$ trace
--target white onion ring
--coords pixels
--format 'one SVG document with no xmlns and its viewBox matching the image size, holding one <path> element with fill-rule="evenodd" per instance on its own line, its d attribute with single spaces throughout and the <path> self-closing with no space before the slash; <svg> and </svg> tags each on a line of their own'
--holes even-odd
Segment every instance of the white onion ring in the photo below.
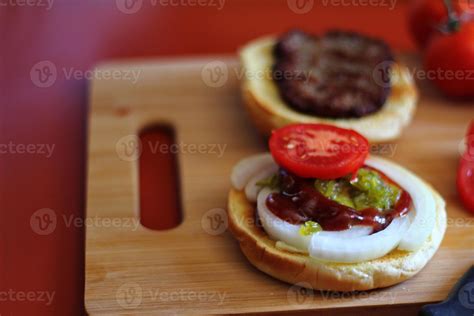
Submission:
<svg viewBox="0 0 474 316">
<path fill-rule="evenodd" d="M 267 188 L 263 188 L 258 195 L 257 206 L 258 214 L 264 229 L 271 238 L 277 241 L 279 240 L 284 242 L 289 245 L 306 252 L 312 236 L 302 236 L 299 232 L 300 226 L 289 223 L 281 219 L 272 213 L 266 206 L 266 201 L 270 193 L 277 191 Z"/>
<path fill-rule="evenodd" d="M 322 260 L 335 262 L 352 263 L 367 261 L 381 257 L 393 250 L 397 246 L 408 227 L 409 223 L 408 216 L 395 218 L 384 230 L 371 235 L 353 238 L 344 238 L 329 236 L 324 236 L 320 234 L 313 235 L 309 246 L 309 254 L 313 257 Z"/>
<path fill-rule="evenodd" d="M 251 178 L 245 187 L 245 192 L 246 196 L 249 201 L 253 202 L 257 201 L 257 196 L 262 187 L 257 185 L 258 182 L 271 176 L 277 173 L 279 166 L 272 162 L 268 165 L 264 167 L 261 171 Z"/>
<path fill-rule="evenodd" d="M 408 229 L 403 236 L 398 246 L 399 250 L 415 251 L 422 246 L 433 230 L 435 224 L 436 214 L 436 205 L 433 195 L 425 183 L 416 176 L 407 170 L 395 164 L 381 158 L 369 157 L 366 162 L 366 164 L 380 171 L 396 182 L 397 184 L 410 194 L 413 202 L 413 208 L 410 213 L 414 212 L 414 216 Z"/>
<path fill-rule="evenodd" d="M 243 159 L 236 164 L 233 169 L 231 173 L 231 182 L 234 188 L 238 190 L 243 190 L 246 185 L 252 177 L 256 175 L 261 169 L 270 164 L 275 162 L 274 161 L 270 153 L 265 153 L 263 154 L 253 155 L 253 156 Z"/>
<path fill-rule="evenodd" d="M 299 233 L 301 225 L 297 225 L 289 223 L 281 219 L 274 214 L 267 208 L 266 203 L 269 194 L 278 191 L 267 188 L 263 188 L 258 195 L 257 210 L 264 229 L 272 239 L 282 241 L 291 246 L 303 251 L 308 252 L 308 249 L 312 236 L 304 236 Z M 324 231 L 316 233 L 318 235 L 334 238 L 351 238 L 369 235 L 373 228 L 366 226 L 361 226 L 357 225 L 350 228 L 350 229 L 339 231 Z"/>
<path fill-rule="evenodd" d="M 373 228 L 369 226 L 357 225 L 353 226 L 349 229 L 344 230 L 340 231 L 322 231 L 318 233 L 321 236 L 329 237 L 342 238 L 352 238 L 370 235 L 372 233 L 373 229 Z"/>
<path fill-rule="evenodd" d="M 260 154 L 241 160 L 233 169 L 231 179 L 233 186 L 237 189 L 241 190 L 245 188 L 246 197 L 253 202 L 257 196 L 257 210 L 265 230 L 272 239 L 281 241 L 300 250 L 309 251 L 310 255 L 318 259 L 339 262 L 357 262 L 369 260 L 384 256 L 398 245 L 398 249 L 412 251 L 417 250 L 430 235 L 435 223 L 435 201 L 430 191 L 420 179 L 405 169 L 381 158 L 369 157 L 365 163 L 388 176 L 409 193 L 413 201 L 413 209 L 409 211 L 409 216 L 394 219 L 390 225 L 382 231 L 371 235 L 372 228 L 368 226 L 355 226 L 345 231 L 324 231 L 308 236 L 302 236 L 299 232 L 300 226 L 289 223 L 277 217 L 266 207 L 266 200 L 272 190 L 268 188 L 260 189 L 256 182 L 271 175 L 276 172 L 278 168 L 270 154 Z"/>
</svg>

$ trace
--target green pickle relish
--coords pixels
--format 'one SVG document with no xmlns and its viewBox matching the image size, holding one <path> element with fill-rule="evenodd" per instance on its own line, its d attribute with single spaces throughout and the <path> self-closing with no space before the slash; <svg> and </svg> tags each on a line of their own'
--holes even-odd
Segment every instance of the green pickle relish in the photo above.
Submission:
<svg viewBox="0 0 474 316">
<path fill-rule="evenodd" d="M 350 176 L 332 180 L 322 180 L 316 179 L 314 185 L 317 190 L 326 197 L 341 204 L 357 210 L 361 210 L 369 208 L 373 208 L 381 212 L 393 209 L 400 197 L 401 191 L 398 187 L 384 180 L 382 176 L 377 171 L 364 167 L 359 169 L 355 176 Z"/>
</svg>

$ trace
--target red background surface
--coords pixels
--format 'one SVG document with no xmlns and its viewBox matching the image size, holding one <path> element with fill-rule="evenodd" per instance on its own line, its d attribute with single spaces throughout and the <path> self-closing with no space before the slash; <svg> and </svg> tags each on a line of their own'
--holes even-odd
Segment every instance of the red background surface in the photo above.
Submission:
<svg viewBox="0 0 474 316">
<path fill-rule="evenodd" d="M 73 68 L 83 72 L 104 59 L 143 56 L 155 57 L 218 53 L 233 53 L 239 45 L 259 35 L 282 32 L 292 27 L 301 27 L 310 31 L 320 31 L 330 27 L 348 28 L 383 37 L 394 47 L 405 50 L 413 48 L 406 31 L 404 1 L 398 1 L 394 10 L 384 7 L 368 7 L 324 6 L 322 1 L 316 1 L 315 7 L 307 14 L 297 14 L 290 10 L 286 0 L 259 0 L 226 1 L 223 10 L 212 7 L 152 6 L 150 0 L 135 14 L 125 14 L 118 9 L 115 0 L 56 0 L 50 9 L 38 6 L 19 6 L 21 0 L 11 0 L 0 4 L 0 101 L 0 144 L 47 144 L 55 146 L 52 156 L 48 158 L 40 153 L 26 154 L 9 151 L 0 154 L 0 293 L 26 293 L 32 291 L 47 291 L 55 297 L 50 305 L 36 299 L 0 297 L 0 315 L 79 315 L 83 314 L 84 266 L 84 225 L 66 225 L 70 218 L 83 218 L 85 202 L 87 83 L 85 79 L 67 78 L 63 71 Z M 57 80 L 50 88 L 41 88 L 35 85 L 29 74 L 36 62 L 50 60 L 58 70 Z M 51 208 L 58 219 L 55 231 L 47 235 L 38 235 L 29 223 L 34 212 L 43 208 Z"/>
</svg>

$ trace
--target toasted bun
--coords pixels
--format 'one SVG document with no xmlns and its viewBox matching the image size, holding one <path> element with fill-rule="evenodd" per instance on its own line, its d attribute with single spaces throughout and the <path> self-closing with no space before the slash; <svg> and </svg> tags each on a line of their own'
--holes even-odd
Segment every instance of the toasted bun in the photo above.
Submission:
<svg viewBox="0 0 474 316">
<path fill-rule="evenodd" d="M 399 136 L 403 128 L 410 122 L 413 115 L 418 97 L 416 87 L 412 77 L 407 67 L 399 64 L 392 65 L 391 88 L 391 93 L 382 108 L 377 112 L 361 118 L 347 119 L 335 119 L 323 118 L 298 112 L 289 107 L 280 96 L 278 89 L 270 74 L 274 60 L 272 52 L 275 42 L 274 38 L 269 37 L 255 40 L 244 47 L 240 52 L 241 63 L 245 70 L 246 75 L 242 82 L 242 92 L 244 103 L 252 119 L 259 130 L 266 135 L 270 134 L 271 130 L 281 127 L 290 123 L 324 123 L 331 124 L 357 131 L 373 142 L 380 142 L 394 139 Z"/>
<path fill-rule="evenodd" d="M 436 223 L 431 235 L 421 248 L 415 252 L 410 252 L 395 250 L 381 258 L 359 263 L 332 263 L 319 261 L 303 253 L 285 247 L 281 247 L 281 243 L 271 239 L 262 228 L 255 225 L 256 206 L 246 199 L 245 193 L 234 189 L 230 191 L 228 204 L 229 226 L 232 232 L 240 244 L 240 248 L 251 263 L 260 270 L 276 278 L 289 283 L 320 290 L 346 291 L 367 290 L 384 287 L 399 283 L 413 276 L 423 268 L 439 247 L 446 229 L 446 218 L 445 203 L 438 193 L 430 188 L 436 202 Z"/>
</svg>

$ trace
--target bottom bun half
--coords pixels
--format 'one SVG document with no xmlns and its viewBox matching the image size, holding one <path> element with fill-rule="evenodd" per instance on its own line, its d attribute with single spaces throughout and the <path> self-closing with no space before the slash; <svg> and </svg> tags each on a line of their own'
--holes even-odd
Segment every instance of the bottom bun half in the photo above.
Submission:
<svg viewBox="0 0 474 316">
<path fill-rule="evenodd" d="M 446 229 L 446 219 L 445 202 L 438 193 L 430 189 L 436 201 L 436 223 L 431 235 L 420 249 L 414 252 L 395 250 L 380 258 L 360 263 L 341 263 L 323 262 L 311 257 L 307 254 L 291 250 L 290 248 L 282 247 L 269 237 L 263 229 L 256 224 L 256 206 L 247 200 L 244 192 L 230 189 L 228 206 L 229 226 L 233 234 L 239 242 L 241 250 L 250 262 L 258 269 L 278 279 L 292 284 L 296 284 L 313 289 L 337 291 L 346 291 L 367 290 L 394 285 L 412 277 L 422 269 L 433 256 L 440 245 Z"/>
</svg>

